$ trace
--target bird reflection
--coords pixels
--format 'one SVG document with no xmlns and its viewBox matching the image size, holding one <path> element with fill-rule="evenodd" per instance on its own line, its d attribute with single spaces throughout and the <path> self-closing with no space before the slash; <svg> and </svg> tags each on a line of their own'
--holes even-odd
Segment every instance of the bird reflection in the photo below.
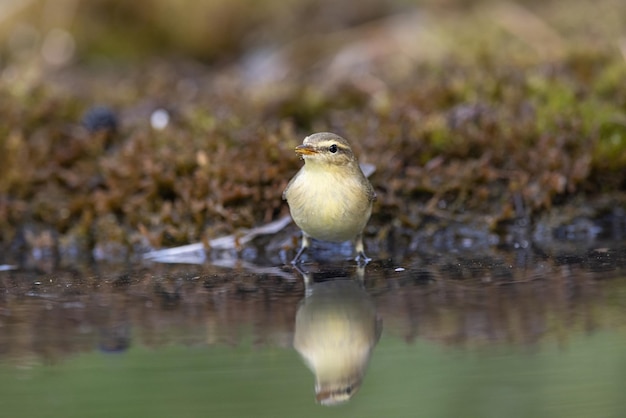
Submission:
<svg viewBox="0 0 626 418">
<path fill-rule="evenodd" d="M 373 301 L 363 286 L 365 266 L 358 266 L 355 278 L 335 277 L 315 283 L 310 273 L 301 272 L 305 282 L 306 296 L 301 302 L 296 315 L 294 346 L 315 375 L 316 381 L 315 389 L 317 401 L 324 405 L 333 405 L 348 401 L 360 387 L 372 351 L 381 336 L 382 322 L 378 315 Z"/>
</svg>

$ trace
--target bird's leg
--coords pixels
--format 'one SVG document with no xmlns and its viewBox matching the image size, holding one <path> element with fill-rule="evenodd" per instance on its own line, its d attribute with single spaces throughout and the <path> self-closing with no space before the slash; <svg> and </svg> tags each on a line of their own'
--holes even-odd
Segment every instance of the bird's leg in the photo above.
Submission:
<svg viewBox="0 0 626 418">
<path fill-rule="evenodd" d="M 292 266 L 298 263 L 299 259 L 303 253 L 307 250 L 310 245 L 310 239 L 308 235 L 303 231 L 302 232 L 302 240 L 301 247 L 294 258 L 291 262 Z"/>
<path fill-rule="evenodd" d="M 305 288 L 305 296 L 311 296 L 313 289 L 314 282 L 313 277 L 311 273 L 303 270 L 296 264 L 294 264 L 294 269 L 303 277 Z"/>
<path fill-rule="evenodd" d="M 366 264 L 358 263 L 357 266 L 356 275 L 355 275 L 358 282 L 361 286 L 364 286 L 365 280 L 365 270 Z"/>
<path fill-rule="evenodd" d="M 368 263 L 372 259 L 367 257 L 364 251 L 364 247 L 362 233 L 355 238 L 355 248 L 357 255 L 355 259 L 359 265 L 363 264 L 364 265 Z"/>
</svg>

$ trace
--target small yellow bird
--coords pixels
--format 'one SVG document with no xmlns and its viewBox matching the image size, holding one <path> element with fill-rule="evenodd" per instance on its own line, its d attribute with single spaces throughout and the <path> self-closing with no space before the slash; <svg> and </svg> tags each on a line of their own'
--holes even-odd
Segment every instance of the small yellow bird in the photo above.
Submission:
<svg viewBox="0 0 626 418">
<path fill-rule="evenodd" d="M 354 240 L 358 263 L 369 261 L 364 252 L 362 232 L 370 217 L 376 194 L 372 186 L 362 171 L 348 143 L 344 138 L 332 133 L 323 132 L 311 135 L 305 138 L 302 145 L 296 147 L 294 151 L 303 158 L 305 164 L 291 180 L 283 193 L 283 197 L 288 203 L 293 220 L 302 231 L 302 246 L 291 263 L 295 264 L 303 253 L 309 246 L 311 237 L 322 241 L 339 242 Z"/>
<path fill-rule="evenodd" d="M 383 326 L 382 319 L 376 310 L 376 306 L 372 298 L 363 288 L 364 264 L 357 272 L 358 281 L 353 278 L 331 278 L 317 284 L 309 273 L 303 273 L 306 291 L 304 300 L 299 304 L 295 322 L 293 346 L 315 375 L 315 384 L 316 400 L 323 405 L 334 405 L 346 402 L 359 390 L 373 351 L 381 336 Z"/>
</svg>

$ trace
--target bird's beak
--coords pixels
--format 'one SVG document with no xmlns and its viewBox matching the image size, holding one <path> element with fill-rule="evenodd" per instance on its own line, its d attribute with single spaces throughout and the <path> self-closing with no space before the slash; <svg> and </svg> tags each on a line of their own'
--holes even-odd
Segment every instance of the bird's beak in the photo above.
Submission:
<svg viewBox="0 0 626 418">
<path fill-rule="evenodd" d="M 309 145 L 301 144 L 303 145 L 299 145 L 295 148 L 295 152 L 300 155 L 309 155 L 318 154 L 317 150 L 313 147 Z"/>
</svg>

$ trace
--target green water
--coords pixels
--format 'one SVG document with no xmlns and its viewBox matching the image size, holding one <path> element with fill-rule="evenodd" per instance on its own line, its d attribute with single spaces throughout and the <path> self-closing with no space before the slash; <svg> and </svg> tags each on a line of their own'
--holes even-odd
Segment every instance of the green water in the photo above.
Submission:
<svg viewBox="0 0 626 418">
<path fill-rule="evenodd" d="M 514 258 L 505 253 L 500 261 L 459 259 L 427 264 L 418 258 L 398 268 L 392 263 L 375 262 L 362 269 L 350 264 L 311 266 L 306 274 L 284 265 L 269 269 L 253 266 L 229 269 L 208 265 L 97 266 L 86 270 L 68 269 L 50 273 L 32 270 L 0 271 L 0 417 L 45 417 L 293 417 L 608 418 L 626 417 L 626 250 L 593 252 L 564 265 L 563 258 Z M 315 398 L 337 401 L 349 387 L 349 400 L 337 406 L 318 405 Z M 316 378 L 324 384 L 316 391 Z"/>
<path fill-rule="evenodd" d="M 237 347 L 169 346 L 152 349 L 139 347 L 113 354 L 94 352 L 82 354 L 48 365 L 3 365 L 0 369 L 0 406 L 3 417 L 190 417 L 209 416 L 232 417 L 289 417 L 293 416 L 392 417 L 626 417 L 626 401 L 623 396 L 626 383 L 626 333 L 599 332 L 591 335 L 578 335 L 562 343 L 549 342 L 532 347 L 513 347 L 458 349 L 420 341 L 408 344 L 396 337 L 383 337 L 376 349 L 362 387 L 349 403 L 335 407 L 318 406 L 314 401 L 313 377 L 293 350 L 286 348 L 254 348 L 244 342 Z"/>
</svg>

